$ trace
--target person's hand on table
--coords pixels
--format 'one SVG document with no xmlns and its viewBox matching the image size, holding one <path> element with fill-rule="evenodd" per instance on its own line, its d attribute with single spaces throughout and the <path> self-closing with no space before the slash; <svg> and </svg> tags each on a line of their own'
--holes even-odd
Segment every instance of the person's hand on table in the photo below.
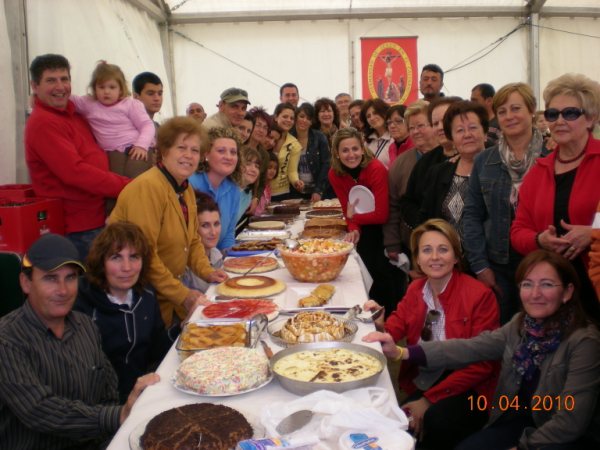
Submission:
<svg viewBox="0 0 600 450">
<path fill-rule="evenodd" d="M 571 244 L 567 239 L 558 236 L 556 229 L 553 225 L 549 225 L 547 229 L 540 233 L 537 237 L 537 242 L 541 248 L 555 252 L 561 254 L 566 251 Z"/>
<path fill-rule="evenodd" d="M 196 290 L 190 289 L 186 298 L 185 299 L 183 304 L 189 316 L 198 306 L 211 304 L 210 302 L 202 292 Z"/>
<path fill-rule="evenodd" d="M 423 428 L 424 416 L 431 404 L 426 397 L 422 397 L 418 400 L 406 403 L 402 405 L 402 409 L 406 411 L 409 418 L 409 429 L 413 430 L 413 434 L 420 442 L 423 438 L 424 429 Z"/>
<path fill-rule="evenodd" d="M 400 351 L 397 347 L 393 337 L 388 333 L 378 331 L 374 331 L 369 333 L 362 338 L 362 341 L 371 343 L 374 342 L 380 342 L 382 346 L 382 350 L 385 356 L 391 359 L 397 359 L 400 355 Z"/>
<path fill-rule="evenodd" d="M 321 194 L 317 193 L 312 193 L 311 198 L 311 202 L 313 203 L 321 200 L 322 199 Z"/>
<path fill-rule="evenodd" d="M 129 158 L 133 160 L 144 160 L 144 161 L 148 160 L 148 152 L 144 149 L 141 147 L 135 146 L 130 149 L 129 154 Z"/>
<path fill-rule="evenodd" d="M 347 233 L 346 234 L 344 238 L 345 241 L 350 242 L 356 245 L 358 242 L 360 238 L 360 233 L 358 230 L 354 230 Z"/>
<path fill-rule="evenodd" d="M 586 251 L 591 244 L 592 226 L 574 225 L 569 224 L 563 220 L 561 220 L 561 226 L 568 232 L 561 238 L 568 240 L 570 245 L 566 248 L 562 254 L 567 258 L 571 260 L 575 259 L 581 252 Z"/>
<path fill-rule="evenodd" d="M 150 373 L 138 378 L 126 402 L 123 406 L 120 413 L 120 425 L 126 420 L 129 415 L 134 404 L 140 395 L 146 387 L 155 384 L 160 381 L 160 376 L 156 373 Z"/>
<path fill-rule="evenodd" d="M 224 281 L 228 279 L 229 277 L 225 271 L 221 269 L 216 269 L 215 271 L 211 272 L 208 276 L 206 281 L 210 283 L 219 283 Z"/>
</svg>

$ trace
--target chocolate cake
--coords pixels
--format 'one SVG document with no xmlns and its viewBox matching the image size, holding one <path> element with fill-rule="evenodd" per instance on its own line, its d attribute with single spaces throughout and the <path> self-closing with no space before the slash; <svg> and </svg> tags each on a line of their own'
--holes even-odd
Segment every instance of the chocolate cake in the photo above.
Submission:
<svg viewBox="0 0 600 450">
<path fill-rule="evenodd" d="M 149 421 L 143 434 L 140 439 L 140 447 L 145 450 L 229 450 L 235 448 L 238 442 L 253 437 L 253 429 L 242 414 L 235 410 L 226 406 L 208 403 L 200 403 L 181 406 L 162 412 Z"/>
</svg>

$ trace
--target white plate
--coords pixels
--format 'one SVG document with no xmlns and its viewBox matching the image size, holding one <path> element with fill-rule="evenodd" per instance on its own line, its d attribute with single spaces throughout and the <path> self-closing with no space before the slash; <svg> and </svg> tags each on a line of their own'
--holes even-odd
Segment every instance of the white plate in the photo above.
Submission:
<svg viewBox="0 0 600 450">
<path fill-rule="evenodd" d="M 259 385 L 252 388 L 237 392 L 233 393 L 209 394 L 204 394 L 198 393 L 194 391 L 189 390 L 177 385 L 175 381 L 175 375 L 171 379 L 171 383 L 175 389 L 181 392 L 192 395 L 196 396 L 205 397 L 227 397 L 239 395 L 251 392 L 260 389 L 268 384 L 272 381 L 273 377 L 273 373 L 271 371 L 266 381 Z"/>
<path fill-rule="evenodd" d="M 155 417 L 151 417 L 139 423 L 131 432 L 129 436 L 129 445 L 131 450 L 143 450 L 140 444 L 140 439 L 144 432 L 149 421 Z M 253 439 L 259 439 L 265 437 L 265 431 L 258 418 L 253 415 L 242 411 L 237 406 L 234 408 L 243 415 L 254 430 Z"/>
<path fill-rule="evenodd" d="M 313 290 L 320 284 L 331 284 L 329 283 L 310 283 L 306 286 L 297 287 L 295 286 L 288 286 L 285 297 L 284 304 L 287 309 L 303 309 L 298 304 L 299 300 L 310 295 L 312 290 Z M 336 286 L 336 289 L 333 295 L 326 304 L 321 306 L 346 306 L 342 296 L 340 287 Z M 305 309 L 313 309 L 308 307 Z"/>
<path fill-rule="evenodd" d="M 349 192 L 349 203 L 353 203 L 358 200 L 358 202 L 354 208 L 355 212 L 360 214 L 373 212 L 375 209 L 375 198 L 372 192 L 367 188 L 361 185 L 355 185 Z"/>
</svg>

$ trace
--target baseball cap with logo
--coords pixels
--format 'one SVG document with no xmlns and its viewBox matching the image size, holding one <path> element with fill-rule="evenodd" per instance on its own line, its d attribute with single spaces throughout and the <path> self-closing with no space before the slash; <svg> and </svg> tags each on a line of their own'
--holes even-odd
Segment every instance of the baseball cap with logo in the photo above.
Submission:
<svg viewBox="0 0 600 450">
<path fill-rule="evenodd" d="M 235 102 L 242 101 L 250 104 L 250 101 L 248 99 L 248 94 L 245 90 L 238 88 L 233 87 L 227 89 L 223 91 L 220 97 L 222 101 L 229 104 Z"/>
<path fill-rule="evenodd" d="M 79 254 L 77 249 L 73 243 L 66 238 L 62 236 L 54 234 L 45 234 L 34 242 L 24 256 L 22 262 L 22 268 L 28 268 L 35 267 L 45 271 L 51 271 L 56 270 L 65 265 L 72 264 L 77 266 L 85 271 L 85 266 L 79 259 Z"/>
</svg>

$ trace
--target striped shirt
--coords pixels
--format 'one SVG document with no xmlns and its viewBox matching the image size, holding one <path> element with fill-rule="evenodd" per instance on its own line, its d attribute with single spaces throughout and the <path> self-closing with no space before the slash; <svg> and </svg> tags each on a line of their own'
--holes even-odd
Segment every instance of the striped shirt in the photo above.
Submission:
<svg viewBox="0 0 600 450">
<path fill-rule="evenodd" d="M 71 312 L 65 319 L 65 331 L 62 339 L 58 339 L 39 319 L 27 301 L 23 306 L 0 319 L 0 449 L 29 449 L 36 450 L 97 448 L 97 443 L 105 440 L 118 429 L 121 408 L 118 404 L 117 377 L 109 361 L 102 351 L 99 333 L 90 318 L 78 312 Z"/>
</svg>

